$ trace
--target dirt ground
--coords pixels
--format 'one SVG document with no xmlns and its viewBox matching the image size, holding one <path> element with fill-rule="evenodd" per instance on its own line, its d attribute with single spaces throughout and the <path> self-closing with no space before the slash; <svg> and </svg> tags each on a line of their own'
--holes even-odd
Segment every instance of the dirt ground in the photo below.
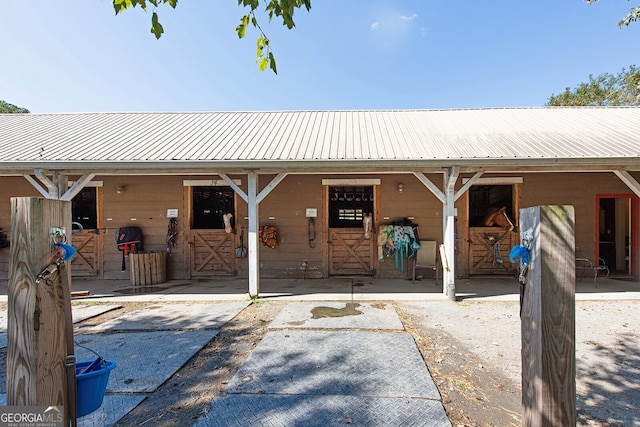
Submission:
<svg viewBox="0 0 640 427">
<path fill-rule="evenodd" d="M 520 323 L 518 303 L 485 301 L 484 302 L 398 302 L 394 303 L 405 328 L 414 338 L 442 396 L 445 408 L 453 426 L 516 426 L 521 424 L 520 359 Z M 640 425 L 640 333 L 639 301 L 606 301 L 576 302 L 576 377 L 578 426 L 623 426 Z M 119 422 L 117 426 L 183 426 L 208 411 L 211 400 L 218 395 L 267 332 L 267 327 L 287 302 L 260 301 L 250 305 L 224 326 L 218 335 L 196 354 L 173 376 Z M 77 333 L 83 329 L 148 305 L 144 303 L 124 303 L 122 308 L 85 321 L 77 325 Z M 1 351 L 0 358 L 4 361 L 7 351 Z"/>
<path fill-rule="evenodd" d="M 405 328 L 413 336 L 439 390 L 448 416 L 453 426 L 520 426 L 521 395 L 519 385 L 506 373 L 515 351 L 495 339 L 488 345 L 496 347 L 494 361 L 486 357 L 485 344 L 469 346 L 457 330 L 463 325 L 456 325 L 455 313 L 457 304 L 446 302 L 447 307 L 438 307 L 431 304 L 395 304 Z M 463 322 L 469 322 L 472 314 L 461 312 L 460 315 L 467 316 Z M 482 326 L 476 323 L 474 330 Z M 499 307 L 501 311 L 507 307 Z"/>
<path fill-rule="evenodd" d="M 453 426 L 504 426 L 521 424 L 521 349 L 519 306 L 517 302 L 478 301 L 447 304 L 437 303 L 415 303 L 397 304 L 406 328 L 413 334 L 441 393 Z M 576 388 L 577 426 L 629 426 L 640 425 L 640 318 L 638 314 L 640 301 L 576 301 Z"/>
</svg>

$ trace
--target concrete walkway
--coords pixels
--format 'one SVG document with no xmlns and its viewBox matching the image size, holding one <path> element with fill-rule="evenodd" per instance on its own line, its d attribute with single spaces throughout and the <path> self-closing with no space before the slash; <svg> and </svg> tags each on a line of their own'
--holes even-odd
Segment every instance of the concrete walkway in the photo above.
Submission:
<svg viewBox="0 0 640 427">
<path fill-rule="evenodd" d="M 436 284 L 435 280 L 429 279 L 414 282 L 406 279 L 376 279 L 364 277 L 347 278 L 309 279 L 261 279 L 259 299 L 301 301 L 417 301 L 424 300 L 445 301 L 449 300 L 442 292 L 442 283 Z M 248 279 L 214 278 L 207 280 L 172 280 L 158 285 L 145 287 L 132 287 L 129 280 L 105 280 L 81 278 L 73 278 L 71 291 L 88 291 L 88 296 L 73 298 L 74 301 L 96 301 L 113 303 L 124 302 L 227 301 L 248 301 Z M 516 277 L 475 277 L 456 280 L 456 295 L 458 300 L 519 301 L 519 287 Z M 596 284 L 592 278 L 584 278 L 576 283 L 576 300 L 640 300 L 640 282 L 626 279 L 599 278 Z M 0 281 L 0 302 L 7 302 L 7 280 Z"/>
</svg>

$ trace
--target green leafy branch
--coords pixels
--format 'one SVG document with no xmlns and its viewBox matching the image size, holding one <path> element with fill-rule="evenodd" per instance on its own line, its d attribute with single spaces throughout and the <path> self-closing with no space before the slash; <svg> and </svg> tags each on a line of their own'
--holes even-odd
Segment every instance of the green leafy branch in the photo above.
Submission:
<svg viewBox="0 0 640 427">
<path fill-rule="evenodd" d="M 640 20 L 640 6 L 638 6 L 630 9 L 628 14 L 621 19 L 618 23 L 618 27 L 629 26 L 633 22 Z M 597 2 L 599 0 L 584 0 L 590 4 Z"/>
<path fill-rule="evenodd" d="M 247 13 L 241 17 L 240 22 L 235 31 L 240 39 L 244 38 L 250 25 L 258 31 L 256 55 L 256 62 L 261 72 L 269 68 L 277 75 L 277 70 L 275 58 L 272 52 L 269 39 L 260 26 L 256 15 L 256 11 L 261 3 L 265 4 L 265 11 L 270 22 L 276 17 L 282 20 L 283 25 L 290 29 L 295 28 L 294 15 L 296 10 L 304 7 L 309 12 L 311 8 L 311 0 L 238 0 L 238 5 L 249 9 Z M 140 6 L 142 10 L 147 11 L 147 2 L 153 6 L 151 32 L 158 40 L 164 32 L 164 29 L 159 21 L 157 11 L 158 6 L 163 3 L 168 4 L 175 9 L 179 0 L 112 0 L 116 15 L 128 9 Z"/>
<path fill-rule="evenodd" d="M 627 26 L 632 22 L 634 22 L 640 20 L 640 7 L 635 7 L 637 8 L 631 8 L 629 14 L 628 14 L 617 24 L 620 26 Z"/>
<path fill-rule="evenodd" d="M 632 64 L 628 69 L 624 68 L 617 74 L 604 73 L 597 76 L 589 75 L 589 81 L 581 83 L 572 89 L 568 87 L 561 94 L 553 94 L 549 99 L 546 105 L 551 106 L 635 106 L 640 105 L 640 69 Z"/>
<path fill-rule="evenodd" d="M 161 3 L 169 4 L 172 8 L 176 8 L 178 0 L 148 0 L 148 2 L 154 6 L 151 20 L 152 24 L 151 28 L 151 32 L 158 40 L 165 31 L 159 21 L 157 13 L 158 4 Z M 147 11 L 147 0 L 112 0 L 116 15 L 130 8 L 135 8 L 136 6 L 140 6 L 142 10 Z"/>
</svg>

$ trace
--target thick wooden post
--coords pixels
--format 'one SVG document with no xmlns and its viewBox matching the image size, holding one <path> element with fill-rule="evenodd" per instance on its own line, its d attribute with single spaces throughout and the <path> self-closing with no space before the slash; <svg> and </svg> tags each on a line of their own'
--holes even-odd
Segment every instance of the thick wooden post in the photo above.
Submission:
<svg viewBox="0 0 640 427">
<path fill-rule="evenodd" d="M 68 409 L 66 388 L 65 359 L 67 355 L 65 306 L 70 289 L 64 289 L 63 280 L 47 280 L 36 283 L 37 277 L 50 262 L 53 249 L 50 227 L 65 227 L 70 244 L 71 234 L 71 202 L 38 198 L 11 198 L 11 238 L 8 292 L 7 398 L 7 404 L 11 406 L 64 406 Z M 70 274 L 69 270 L 63 268 L 63 274 Z M 65 282 L 70 284 L 70 276 Z"/>
<path fill-rule="evenodd" d="M 532 236 L 530 243 L 530 258 L 521 316 L 522 348 L 522 376 L 523 426 L 574 426 L 576 422 L 575 353 L 575 240 L 574 236 L 575 214 L 572 206 L 539 206 L 520 210 L 520 229 L 523 236 L 530 232 Z"/>
</svg>

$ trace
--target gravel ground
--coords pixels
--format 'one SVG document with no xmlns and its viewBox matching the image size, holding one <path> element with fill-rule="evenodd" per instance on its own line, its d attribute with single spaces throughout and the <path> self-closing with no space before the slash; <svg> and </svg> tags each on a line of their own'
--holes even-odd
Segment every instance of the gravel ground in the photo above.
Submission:
<svg viewBox="0 0 640 427">
<path fill-rule="evenodd" d="M 441 354 L 439 359 L 432 360 L 429 354 L 424 355 L 442 394 L 453 394 L 448 409 L 453 425 L 497 425 L 520 424 L 520 414 L 512 414 L 520 408 L 513 408 L 513 398 L 503 407 L 501 399 L 511 395 L 520 399 L 521 372 L 519 303 L 479 301 L 475 302 L 441 303 L 427 302 L 398 304 L 399 309 L 425 336 L 435 338 Z M 615 426 L 640 426 L 640 332 L 639 301 L 577 301 L 576 306 L 576 380 L 578 425 Z M 471 365 L 477 372 L 464 376 L 470 383 L 465 386 L 474 390 L 470 397 L 460 399 L 456 388 L 463 388 L 451 380 L 452 367 L 440 367 L 456 355 L 461 355 L 460 359 L 467 371 Z M 493 377 L 493 384 L 482 384 L 483 370 Z M 503 412 L 503 417 L 493 421 L 487 414 L 493 409 L 496 413 Z M 490 390 L 498 382 L 502 396 Z M 485 403 L 478 408 L 478 401 Z"/>
</svg>

